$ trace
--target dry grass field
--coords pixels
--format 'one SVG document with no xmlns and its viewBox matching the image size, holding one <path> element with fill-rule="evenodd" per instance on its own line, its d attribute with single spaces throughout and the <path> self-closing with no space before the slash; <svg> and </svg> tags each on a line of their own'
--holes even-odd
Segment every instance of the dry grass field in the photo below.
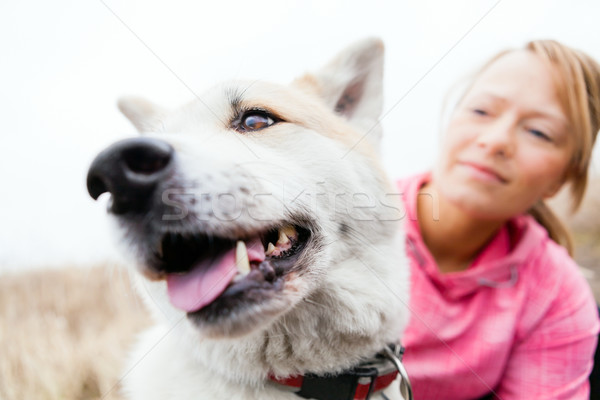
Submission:
<svg viewBox="0 0 600 400">
<path fill-rule="evenodd" d="M 570 215 L 566 212 L 567 206 L 565 193 L 560 193 L 554 200 L 552 204 L 564 221 L 566 221 L 573 233 L 576 246 L 574 257 L 582 269 L 594 292 L 596 300 L 600 303 L 600 177 L 595 177 L 590 184 L 580 209 L 575 215 Z"/>
<path fill-rule="evenodd" d="M 0 400 L 85 400 L 100 399 L 113 400 L 120 399 L 118 383 L 121 376 L 123 359 L 137 332 L 149 323 L 144 306 L 131 291 L 127 277 L 118 269 L 101 266 L 92 269 L 74 268 L 59 270 L 51 270 L 4 275 L 0 281 Z"/>
<path fill-rule="evenodd" d="M 144 307 L 130 288 L 128 279 L 122 268 L 100 266 L 93 268 L 70 268 L 0 275 L 0 400 L 122 400 L 119 391 L 119 381 L 123 374 L 122 367 L 123 358 L 138 332 L 149 323 Z M 596 299 L 600 300 L 600 201 L 600 182 L 595 182 L 581 212 L 568 220 L 575 233 L 577 248 L 576 257 L 596 294 Z M 559 198 L 554 206 L 562 210 L 564 202 Z"/>
</svg>

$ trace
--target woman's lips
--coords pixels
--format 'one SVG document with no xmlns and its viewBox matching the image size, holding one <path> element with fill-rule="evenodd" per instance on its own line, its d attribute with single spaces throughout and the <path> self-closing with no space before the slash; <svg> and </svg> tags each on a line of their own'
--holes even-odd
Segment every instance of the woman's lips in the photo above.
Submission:
<svg viewBox="0 0 600 400">
<path fill-rule="evenodd" d="M 468 161 L 460 161 L 459 164 L 467 169 L 470 174 L 476 179 L 488 182 L 495 182 L 504 184 L 508 182 L 507 179 L 493 168 L 484 165 L 479 163 Z"/>
</svg>

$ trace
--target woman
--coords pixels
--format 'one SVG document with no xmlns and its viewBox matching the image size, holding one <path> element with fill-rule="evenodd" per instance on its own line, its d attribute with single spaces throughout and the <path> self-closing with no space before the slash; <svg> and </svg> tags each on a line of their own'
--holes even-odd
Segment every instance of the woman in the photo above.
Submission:
<svg viewBox="0 0 600 400">
<path fill-rule="evenodd" d="M 591 151 L 600 124 L 600 66 L 586 55 L 553 41 L 533 41 L 524 49 L 500 53 L 483 67 L 458 103 L 447 125 L 441 156 L 432 172 L 398 182 L 407 210 L 407 245 L 411 259 L 411 320 L 403 338 L 406 349 L 405 362 L 417 399 L 474 399 L 490 396 L 502 399 L 587 399 L 589 394 L 588 380 L 600 325 L 595 302 L 589 287 L 570 256 L 571 244 L 568 233 L 543 203 L 565 184 L 570 184 L 574 209 L 580 203 L 586 187 Z"/>
</svg>

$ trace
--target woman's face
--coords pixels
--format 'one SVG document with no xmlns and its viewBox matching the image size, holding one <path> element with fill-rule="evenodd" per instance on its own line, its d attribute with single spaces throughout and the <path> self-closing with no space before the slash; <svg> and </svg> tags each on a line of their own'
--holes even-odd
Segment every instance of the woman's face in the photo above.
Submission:
<svg viewBox="0 0 600 400">
<path fill-rule="evenodd" d="M 560 104 L 553 79 L 551 67 L 533 53 L 525 51 L 514 51 L 501 57 L 489 66 L 480 74 L 451 117 L 442 146 L 441 157 L 434 171 L 432 184 L 437 188 L 441 196 L 468 214 L 477 218 L 498 220 L 507 219 L 528 210 L 537 200 L 553 195 L 562 185 L 573 151 L 573 141 L 569 134 L 568 120 Z"/>
</svg>

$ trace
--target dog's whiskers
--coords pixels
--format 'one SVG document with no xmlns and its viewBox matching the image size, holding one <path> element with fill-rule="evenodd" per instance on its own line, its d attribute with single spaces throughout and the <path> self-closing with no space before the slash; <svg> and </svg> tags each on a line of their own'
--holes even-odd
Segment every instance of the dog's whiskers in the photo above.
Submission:
<svg viewBox="0 0 600 400">
<path fill-rule="evenodd" d="M 323 308 L 327 308 L 327 306 L 323 304 L 317 302 L 308 298 L 305 298 L 303 301 L 307 303 L 311 304 L 315 306 Z"/>
</svg>

